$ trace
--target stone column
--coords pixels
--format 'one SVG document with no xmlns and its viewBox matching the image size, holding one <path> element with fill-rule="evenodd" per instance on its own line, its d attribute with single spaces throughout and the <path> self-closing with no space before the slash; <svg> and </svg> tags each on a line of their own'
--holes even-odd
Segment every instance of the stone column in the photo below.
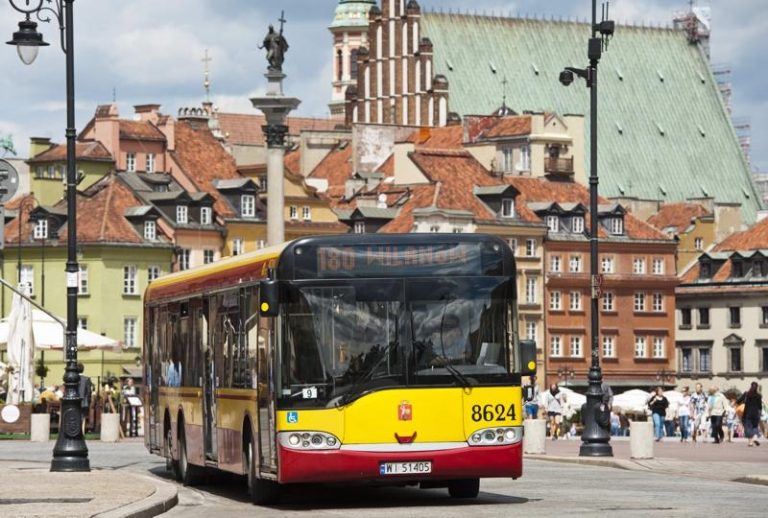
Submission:
<svg viewBox="0 0 768 518">
<path fill-rule="evenodd" d="M 264 113 L 267 122 L 262 128 L 264 133 L 267 152 L 267 241 L 270 246 L 279 244 L 285 241 L 284 218 L 284 170 L 285 138 L 288 132 L 287 119 L 288 113 L 296 108 L 301 102 L 298 98 L 291 98 L 283 96 L 282 82 L 286 75 L 279 71 L 270 71 L 264 75 L 268 81 L 267 94 L 263 97 L 251 98 L 253 106 Z"/>
</svg>

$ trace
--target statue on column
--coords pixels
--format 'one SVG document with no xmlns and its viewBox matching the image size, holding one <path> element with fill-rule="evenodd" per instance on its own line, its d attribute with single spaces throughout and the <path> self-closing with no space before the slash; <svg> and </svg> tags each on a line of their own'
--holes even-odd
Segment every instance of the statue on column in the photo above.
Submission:
<svg viewBox="0 0 768 518">
<path fill-rule="evenodd" d="M 283 35 L 283 23 L 285 22 L 284 15 L 281 14 L 280 23 L 281 21 L 280 31 L 276 32 L 273 25 L 270 24 L 268 32 L 263 41 L 262 45 L 257 48 L 267 50 L 266 57 L 269 64 L 269 71 L 274 72 L 281 72 L 285 54 L 289 47 L 287 41 Z"/>
</svg>

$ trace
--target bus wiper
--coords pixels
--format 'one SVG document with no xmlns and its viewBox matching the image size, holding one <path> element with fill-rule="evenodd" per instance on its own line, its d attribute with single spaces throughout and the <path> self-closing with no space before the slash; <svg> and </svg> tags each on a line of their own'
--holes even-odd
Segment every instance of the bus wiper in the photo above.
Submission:
<svg viewBox="0 0 768 518">
<path fill-rule="evenodd" d="M 398 341 L 391 342 L 382 356 L 366 374 L 361 379 L 354 383 L 352 387 L 343 395 L 338 400 L 335 405 L 337 408 L 348 404 L 362 396 L 364 394 L 359 390 L 364 384 L 370 380 L 375 372 L 382 364 L 386 360 L 390 357 L 392 351 L 396 349 L 399 345 Z"/>
<path fill-rule="evenodd" d="M 470 388 L 478 383 L 474 380 L 469 378 L 459 371 L 457 368 L 450 364 L 450 360 L 446 357 L 438 357 L 438 359 L 442 360 L 442 365 L 438 365 L 445 368 L 458 383 L 464 388 Z"/>
</svg>

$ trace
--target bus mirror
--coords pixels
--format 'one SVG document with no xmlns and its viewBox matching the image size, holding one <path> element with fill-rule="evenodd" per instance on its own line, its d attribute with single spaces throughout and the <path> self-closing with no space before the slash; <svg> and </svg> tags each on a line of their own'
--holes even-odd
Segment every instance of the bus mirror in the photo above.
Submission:
<svg viewBox="0 0 768 518">
<path fill-rule="evenodd" d="M 520 340 L 520 347 L 521 373 L 524 376 L 528 376 L 535 375 L 537 366 L 536 357 L 536 343 L 532 340 Z"/>
<path fill-rule="evenodd" d="M 261 281 L 259 287 L 259 310 L 261 315 L 270 317 L 277 316 L 279 307 L 278 284 L 277 280 L 272 279 L 270 280 Z"/>
</svg>

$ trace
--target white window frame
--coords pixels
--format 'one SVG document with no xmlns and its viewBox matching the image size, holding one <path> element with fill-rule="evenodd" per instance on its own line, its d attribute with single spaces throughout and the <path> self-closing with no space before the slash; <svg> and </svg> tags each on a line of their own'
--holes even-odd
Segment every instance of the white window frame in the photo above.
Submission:
<svg viewBox="0 0 768 518">
<path fill-rule="evenodd" d="M 665 350 L 665 338 L 662 336 L 653 336 L 653 344 L 652 357 L 656 359 L 662 359 L 666 357 Z"/>
<path fill-rule="evenodd" d="M 242 194 L 241 197 L 241 216 L 244 218 L 251 218 L 255 217 L 256 213 L 256 199 L 254 195 L 248 194 Z"/>
<path fill-rule="evenodd" d="M 646 274 L 646 259 L 643 257 L 633 257 L 633 274 Z"/>
<path fill-rule="evenodd" d="M 441 225 L 432 224 L 434 225 L 430 225 L 429 232 L 432 233 L 439 233 L 441 229 L 440 226 Z"/>
<path fill-rule="evenodd" d="M 570 337 L 570 356 L 579 358 L 583 357 L 583 337 L 578 335 L 574 335 Z"/>
<path fill-rule="evenodd" d="M 134 265 L 124 265 L 123 270 L 123 295 L 138 295 L 138 290 L 137 267 Z"/>
<path fill-rule="evenodd" d="M 520 147 L 520 153 L 518 165 L 518 171 L 525 172 L 530 170 L 530 148 L 527 144 Z"/>
<path fill-rule="evenodd" d="M 643 292 L 635 292 L 633 299 L 633 310 L 636 312 L 644 312 L 646 309 L 646 294 Z"/>
<path fill-rule="evenodd" d="M 609 218 L 609 230 L 611 234 L 616 235 L 624 235 L 624 225 L 623 218 L 619 216 Z"/>
<path fill-rule="evenodd" d="M 88 317 L 84 316 L 78 316 L 77 321 L 77 328 L 80 329 L 87 330 Z"/>
<path fill-rule="evenodd" d="M 232 255 L 239 255 L 243 253 L 244 253 L 245 248 L 244 244 L 244 240 L 241 238 L 234 238 L 232 242 Z"/>
<path fill-rule="evenodd" d="M 203 252 L 203 264 L 209 264 L 215 261 L 215 250 L 211 249 L 204 249 Z"/>
<path fill-rule="evenodd" d="M 562 310 L 562 292 L 558 290 L 550 291 L 549 304 L 549 309 L 553 311 L 558 311 Z"/>
<path fill-rule="evenodd" d="M 653 312 L 664 312 L 664 297 L 662 293 L 653 293 L 652 298 L 652 308 Z"/>
<path fill-rule="evenodd" d="M 39 219 L 35 222 L 34 231 L 34 239 L 38 240 L 39 239 L 48 239 L 48 219 L 44 218 Z"/>
<path fill-rule="evenodd" d="M 551 255 L 550 258 L 550 272 L 557 273 L 562 273 L 562 260 L 560 255 Z"/>
<path fill-rule="evenodd" d="M 613 256 L 601 256 L 601 272 L 604 273 L 610 274 L 614 273 L 615 261 Z"/>
<path fill-rule="evenodd" d="M 188 207 L 184 205 L 176 205 L 176 224 L 188 224 Z"/>
<path fill-rule="evenodd" d="M 602 349 L 603 357 L 608 358 L 615 358 L 615 337 L 612 335 L 604 335 L 602 338 Z"/>
<path fill-rule="evenodd" d="M 212 224 L 212 207 L 200 207 L 200 225 L 208 225 Z"/>
<path fill-rule="evenodd" d="M 78 263 L 78 295 L 89 295 L 89 282 L 88 267 L 86 264 Z"/>
<path fill-rule="evenodd" d="M 602 311 L 607 312 L 611 312 L 615 311 L 615 294 L 612 292 L 604 292 L 602 299 Z"/>
<path fill-rule="evenodd" d="M 146 162 L 145 166 L 146 172 L 150 174 L 155 172 L 155 154 L 153 153 L 147 153 L 146 156 Z"/>
<path fill-rule="evenodd" d="M 656 257 L 652 261 L 652 273 L 655 275 L 664 275 L 664 259 Z"/>
<path fill-rule="evenodd" d="M 161 271 L 159 266 L 155 265 L 149 265 L 147 271 L 148 281 L 151 281 L 156 279 L 161 275 Z"/>
<path fill-rule="evenodd" d="M 188 270 L 191 266 L 191 250 L 186 248 L 182 248 L 179 250 L 178 261 L 179 271 Z"/>
<path fill-rule="evenodd" d="M 135 172 L 136 170 L 136 154 L 132 152 L 127 152 L 126 155 L 126 171 L 129 172 Z"/>
<path fill-rule="evenodd" d="M 526 257 L 536 257 L 537 255 L 537 243 L 536 239 L 526 239 Z"/>
<path fill-rule="evenodd" d="M 634 340 L 634 358 L 647 358 L 647 337 L 643 335 L 635 335 Z"/>
<path fill-rule="evenodd" d="M 584 231 L 584 216 L 572 216 L 572 233 L 578 234 L 582 234 Z"/>
<path fill-rule="evenodd" d="M 696 250 L 703 250 L 703 238 L 699 237 L 696 237 L 694 240 L 694 246 Z"/>
<path fill-rule="evenodd" d="M 366 231 L 366 224 L 364 220 L 358 220 L 354 222 L 353 228 L 353 232 L 356 234 L 364 234 Z"/>
<path fill-rule="evenodd" d="M 311 213 L 311 207 L 307 205 L 306 205 L 302 207 L 302 220 L 307 221 L 311 221 L 312 218 Z"/>
<path fill-rule="evenodd" d="M 545 222 L 549 232 L 559 232 L 559 220 L 558 216 L 554 215 L 548 215 Z"/>
<path fill-rule="evenodd" d="M 558 335 L 550 335 L 550 357 L 563 357 L 562 342 L 562 336 Z"/>
<path fill-rule="evenodd" d="M 515 218 L 515 206 L 513 198 L 502 198 L 501 203 L 501 218 Z"/>
<path fill-rule="evenodd" d="M 298 207 L 296 206 L 291 205 L 289 208 L 289 218 L 292 220 L 297 220 L 298 218 Z"/>
<path fill-rule="evenodd" d="M 580 255 L 571 255 L 569 259 L 569 272 L 576 273 L 580 273 L 582 270 L 582 259 Z"/>
<path fill-rule="evenodd" d="M 514 152 L 513 147 L 509 146 L 505 146 L 500 149 L 501 159 L 501 172 L 512 172 L 513 168 L 514 160 L 513 162 Z"/>
<path fill-rule="evenodd" d="M 571 311 L 582 311 L 582 293 L 579 291 L 571 291 L 569 297 L 569 307 Z"/>
<path fill-rule="evenodd" d="M 516 238 L 509 238 L 508 241 L 508 245 L 510 248 L 512 252 L 513 257 L 517 257 L 518 239 Z"/>
<path fill-rule="evenodd" d="M 526 304 L 537 304 L 537 277 L 526 277 Z"/>
<path fill-rule="evenodd" d="M 156 240 L 157 236 L 157 226 L 155 220 L 145 220 L 144 223 L 144 239 L 147 240 L 152 241 Z"/>
<path fill-rule="evenodd" d="M 526 336 L 525 334 L 527 340 L 531 340 L 535 342 L 537 341 L 538 329 L 538 322 L 531 320 L 527 320 L 525 324 L 525 330 Z"/>
<path fill-rule="evenodd" d="M 137 317 L 132 316 L 124 317 L 124 338 L 123 342 L 125 348 L 133 348 L 137 347 L 137 335 L 138 321 Z"/>
</svg>

